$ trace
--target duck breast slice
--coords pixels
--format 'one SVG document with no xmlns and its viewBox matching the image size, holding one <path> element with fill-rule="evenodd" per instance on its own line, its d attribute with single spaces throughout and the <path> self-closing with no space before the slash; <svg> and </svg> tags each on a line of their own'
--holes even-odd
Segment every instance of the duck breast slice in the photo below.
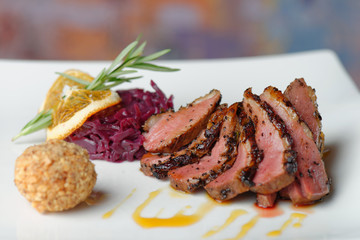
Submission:
<svg viewBox="0 0 360 240">
<path fill-rule="evenodd" d="M 204 187 L 205 189 L 212 198 L 222 201 L 228 200 L 233 198 L 240 194 L 249 190 L 253 184 L 252 179 L 256 171 L 257 165 L 262 159 L 263 153 L 259 150 L 255 141 L 255 129 L 253 123 L 244 110 L 241 103 L 241 112 L 239 117 L 240 129 L 240 138 L 237 155 L 236 159 L 232 167 L 219 176 Z"/>
<path fill-rule="evenodd" d="M 324 144 L 324 135 L 322 131 L 322 125 L 321 121 L 322 119 L 318 109 L 317 99 L 315 89 L 308 86 L 303 78 L 299 78 L 290 83 L 284 92 L 285 97 L 289 100 L 298 113 L 300 117 L 308 126 L 313 134 L 313 138 L 317 146 L 321 153 L 323 152 Z"/>
<path fill-rule="evenodd" d="M 292 148 L 292 139 L 287 131 L 283 121 L 281 119 L 266 102 L 262 101 L 258 95 L 252 94 L 251 87 L 244 92 L 244 106 L 245 110 L 255 124 L 255 136 L 256 142 L 260 150 L 263 150 L 264 158 L 259 164 L 253 180 L 255 184 L 251 189 L 252 191 L 263 194 L 270 194 L 278 191 L 287 186 L 294 181 L 294 175 L 297 170 L 296 153 Z"/>
<path fill-rule="evenodd" d="M 174 112 L 170 111 L 152 116 L 145 122 L 144 127 L 145 133 L 143 134 L 145 138 L 143 145 L 146 151 L 157 153 L 170 153 L 178 150 L 182 147 L 188 144 L 199 134 L 201 130 L 205 128 L 209 118 L 221 101 L 221 93 L 217 90 L 212 90 L 211 92 L 204 96 L 197 99 L 185 107 L 181 107 L 178 111 Z"/>
</svg>

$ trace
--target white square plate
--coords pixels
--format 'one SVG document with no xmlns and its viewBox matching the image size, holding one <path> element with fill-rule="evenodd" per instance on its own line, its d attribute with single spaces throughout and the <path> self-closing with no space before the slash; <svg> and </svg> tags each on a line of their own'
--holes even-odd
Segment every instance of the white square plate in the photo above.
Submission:
<svg viewBox="0 0 360 240">
<path fill-rule="evenodd" d="M 182 61 L 160 61 L 161 65 L 181 68 L 181 71 L 173 73 L 141 72 L 145 77 L 120 87 L 125 89 L 139 87 L 150 90 L 150 79 L 154 80 L 167 95 L 174 94 L 176 109 L 215 88 L 222 92 L 224 102 L 231 103 L 242 100 L 242 94 L 246 88 L 253 87 L 253 92 L 260 94 L 265 87 L 272 85 L 282 90 L 296 78 L 303 77 L 317 92 L 319 108 L 323 118 L 323 130 L 325 134 L 325 144 L 329 152 L 324 159 L 328 173 L 332 180 L 332 192 L 324 201 L 307 208 L 293 208 L 289 202 L 280 201 L 275 210 L 269 213 L 276 216 L 266 218 L 254 207 L 255 195 L 246 193 L 227 204 L 217 204 L 211 203 L 205 192 L 201 191 L 195 194 L 181 194 L 170 189 L 168 181 L 163 181 L 144 176 L 139 170 L 139 162 L 128 162 L 119 164 L 101 161 L 94 161 L 98 175 L 98 182 L 93 190 L 103 197 L 93 205 L 81 204 L 74 209 L 59 213 L 39 214 L 19 193 L 13 182 L 15 160 L 28 146 L 45 141 L 45 133 L 41 132 L 21 138 L 15 143 L 10 140 L 28 120 L 34 116 L 48 89 L 57 76 L 53 73 L 73 68 L 79 69 L 94 75 L 104 67 L 108 66 L 109 62 L 31 61 L 0 60 L 1 80 L 0 108 L 1 112 L 0 137 L 0 180 L 1 191 L 0 206 L 0 239 L 210 239 L 236 239 L 242 236 L 248 239 L 331 239 L 360 238 L 360 206 L 357 201 L 360 197 L 359 185 L 360 181 L 360 123 L 360 96 L 358 90 L 333 52 L 325 50 L 286 55 L 231 59 Z M 185 222 L 192 225 L 179 227 L 158 227 L 150 228 L 142 227 L 140 222 L 136 222 L 136 210 L 156 190 L 162 191 L 141 211 L 141 218 L 146 222 L 146 218 L 170 218 L 180 210 L 184 210 Z M 244 213 L 209 237 L 203 237 L 206 233 L 224 224 L 234 210 Z M 196 217 L 191 217 L 204 204 L 208 204 L 205 212 Z M 275 237 L 268 237 L 269 232 L 282 229 Z M 104 214 L 116 207 L 111 217 L 103 218 Z M 175 224 L 168 220 L 168 224 Z"/>
</svg>

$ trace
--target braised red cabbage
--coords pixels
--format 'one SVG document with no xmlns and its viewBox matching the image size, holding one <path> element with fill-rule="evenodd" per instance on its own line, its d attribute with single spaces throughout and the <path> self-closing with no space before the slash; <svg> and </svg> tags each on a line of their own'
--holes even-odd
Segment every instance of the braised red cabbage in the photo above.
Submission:
<svg viewBox="0 0 360 240">
<path fill-rule="evenodd" d="M 131 161 L 136 160 L 141 158 L 145 151 L 142 145 L 144 140 L 142 133 L 142 125 L 151 115 L 160 113 L 173 108 L 173 98 L 172 94 L 168 99 L 164 94 L 152 80 L 151 85 L 155 92 L 145 91 L 142 89 L 134 89 L 117 91 L 122 100 L 121 103 L 106 109 L 92 116 L 78 129 L 65 140 L 75 143 L 87 149 L 92 160 L 96 159 L 114 162 Z"/>
</svg>

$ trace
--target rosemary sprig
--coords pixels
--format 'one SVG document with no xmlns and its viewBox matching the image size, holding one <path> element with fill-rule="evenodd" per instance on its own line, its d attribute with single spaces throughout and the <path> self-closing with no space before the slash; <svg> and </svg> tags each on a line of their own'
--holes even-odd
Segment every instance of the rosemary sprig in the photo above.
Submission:
<svg viewBox="0 0 360 240">
<path fill-rule="evenodd" d="M 108 90 L 125 82 L 129 82 L 135 79 L 141 78 L 142 76 L 127 77 L 123 75 L 137 73 L 137 69 L 142 69 L 154 71 L 160 71 L 167 72 L 178 71 L 179 69 L 156 65 L 148 62 L 155 60 L 171 51 L 167 49 L 145 56 L 143 56 L 143 51 L 146 45 L 146 41 L 139 45 L 139 36 L 136 40 L 123 49 L 108 68 L 104 68 L 95 78 L 91 83 L 87 82 L 79 78 L 63 73 L 57 72 L 60 75 L 85 86 L 83 88 L 90 90 Z M 52 117 L 53 109 L 40 112 L 21 129 L 20 133 L 15 136 L 12 140 L 13 141 L 21 137 L 51 126 L 52 122 Z"/>
<path fill-rule="evenodd" d="M 137 39 L 126 47 L 116 58 L 108 68 L 104 68 L 97 76 L 92 82 L 87 82 L 75 77 L 69 75 L 64 73 L 56 73 L 77 82 L 85 86 L 85 89 L 92 90 L 106 90 L 114 87 L 125 82 L 129 82 L 135 79 L 141 78 L 143 76 L 127 77 L 123 76 L 127 74 L 137 73 L 137 70 L 123 70 L 126 68 L 137 69 L 141 69 L 155 71 L 159 71 L 168 72 L 177 71 L 180 69 L 177 69 L 161 66 L 156 65 L 149 62 L 154 60 L 168 53 L 171 50 L 167 49 L 152 54 L 147 56 L 142 56 L 146 43 L 145 42 L 138 46 L 139 40 Z"/>
</svg>

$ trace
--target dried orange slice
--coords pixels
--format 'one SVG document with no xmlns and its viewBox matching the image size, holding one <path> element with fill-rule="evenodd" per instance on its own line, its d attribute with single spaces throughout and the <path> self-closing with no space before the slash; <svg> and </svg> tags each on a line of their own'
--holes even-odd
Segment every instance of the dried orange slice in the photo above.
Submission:
<svg viewBox="0 0 360 240">
<path fill-rule="evenodd" d="M 58 102 L 57 106 L 53 110 L 53 120 L 52 125 L 48 128 L 47 133 L 47 139 L 63 139 L 68 136 L 78 128 L 91 116 L 97 112 L 114 105 L 120 102 L 121 100 L 119 96 L 116 92 L 109 90 L 99 90 L 75 89 L 71 88 L 65 93 L 65 97 Z"/>
<path fill-rule="evenodd" d="M 84 88 L 84 86 L 63 76 L 59 76 L 55 81 L 48 91 L 45 99 L 39 111 L 54 109 L 56 106 L 60 101 L 66 90 L 66 89 L 73 88 Z M 88 74 L 84 72 L 77 70 L 75 70 L 71 69 L 73 70 L 68 70 L 64 72 L 65 74 L 82 79 L 83 80 L 89 82 L 93 81 L 94 78 Z"/>
</svg>

